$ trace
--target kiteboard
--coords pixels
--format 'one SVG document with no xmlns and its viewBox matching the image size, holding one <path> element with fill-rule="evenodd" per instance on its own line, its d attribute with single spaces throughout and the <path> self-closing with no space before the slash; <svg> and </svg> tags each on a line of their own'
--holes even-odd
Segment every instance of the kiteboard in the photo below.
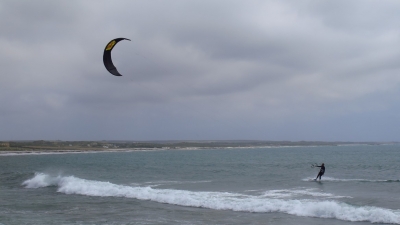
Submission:
<svg viewBox="0 0 400 225">
<path fill-rule="evenodd" d="M 321 180 L 313 179 L 308 179 L 308 181 L 310 181 L 321 182 Z"/>
</svg>

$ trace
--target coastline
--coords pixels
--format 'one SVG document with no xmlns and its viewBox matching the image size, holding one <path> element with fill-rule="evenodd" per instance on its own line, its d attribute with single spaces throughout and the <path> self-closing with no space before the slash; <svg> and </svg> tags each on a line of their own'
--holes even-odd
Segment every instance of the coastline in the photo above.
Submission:
<svg viewBox="0 0 400 225">
<path fill-rule="evenodd" d="M 60 154 L 74 154 L 95 153 L 116 152 L 123 152 L 144 151 L 158 151 L 161 149 L 103 149 L 99 149 L 97 150 L 16 150 L 12 150 L 0 151 L 0 156 L 8 156 L 29 155 L 41 155 Z"/>
<path fill-rule="evenodd" d="M 366 146 L 385 145 L 397 145 L 400 143 L 340 143 L 342 144 L 337 143 L 333 144 L 323 143 L 325 144 L 314 144 L 306 145 L 302 144 L 298 145 L 259 145 L 237 146 L 201 146 L 181 147 L 177 146 L 169 147 L 155 147 L 133 148 L 98 148 L 76 149 L 59 149 L 55 148 L 49 149 L 44 148 L 20 149 L 8 149 L 0 150 L 0 156 L 8 156 L 31 155 L 39 155 L 62 154 L 72 154 L 95 153 L 120 152 L 154 151 L 158 151 L 179 150 L 210 150 L 233 149 L 243 149 L 266 148 L 277 148 L 275 149 L 284 148 L 314 147 L 335 147 L 354 146 L 358 146 L 362 145 Z"/>
</svg>

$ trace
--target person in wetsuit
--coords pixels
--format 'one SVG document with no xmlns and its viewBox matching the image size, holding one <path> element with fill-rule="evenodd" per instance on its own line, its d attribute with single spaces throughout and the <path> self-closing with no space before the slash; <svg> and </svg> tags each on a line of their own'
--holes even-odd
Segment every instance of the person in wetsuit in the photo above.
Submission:
<svg viewBox="0 0 400 225">
<path fill-rule="evenodd" d="M 324 162 L 323 164 L 322 162 L 321 166 L 317 166 L 315 167 L 320 167 L 321 168 L 316 178 L 314 179 L 317 180 L 319 176 L 319 180 L 321 180 L 321 176 L 324 174 L 325 170 Z"/>
</svg>

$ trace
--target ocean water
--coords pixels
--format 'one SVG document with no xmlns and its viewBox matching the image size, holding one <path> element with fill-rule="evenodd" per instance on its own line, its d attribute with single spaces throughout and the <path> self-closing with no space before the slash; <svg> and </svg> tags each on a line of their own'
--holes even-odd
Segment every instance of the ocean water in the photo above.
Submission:
<svg viewBox="0 0 400 225">
<path fill-rule="evenodd" d="M 18 155 L 0 155 L 0 224 L 6 225 L 23 224 L 185 224 L 191 225 L 216 224 L 285 224 L 322 224 L 326 225 L 365 224 L 400 224 L 400 145 L 384 145 L 364 146 L 351 146 L 229 149 L 173 150 L 62 154 Z M 321 182 L 313 181 L 320 168 L 310 168 L 313 163 L 325 163 L 326 171 Z"/>
</svg>

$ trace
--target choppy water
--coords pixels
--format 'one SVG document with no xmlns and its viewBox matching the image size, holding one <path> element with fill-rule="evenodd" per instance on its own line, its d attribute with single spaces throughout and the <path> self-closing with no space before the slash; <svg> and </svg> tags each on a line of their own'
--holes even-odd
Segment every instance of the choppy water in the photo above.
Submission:
<svg viewBox="0 0 400 225">
<path fill-rule="evenodd" d="M 0 224 L 10 225 L 15 224 L 216 224 L 356 224 L 386 223 L 400 224 L 400 145 L 381 145 L 374 146 L 303 147 L 279 148 L 196 150 L 185 151 L 173 150 L 166 151 L 34 155 L 0 156 Z M 310 168 L 311 163 L 323 163 L 327 166 L 321 182 L 311 181 L 318 174 L 318 168 Z"/>
</svg>

